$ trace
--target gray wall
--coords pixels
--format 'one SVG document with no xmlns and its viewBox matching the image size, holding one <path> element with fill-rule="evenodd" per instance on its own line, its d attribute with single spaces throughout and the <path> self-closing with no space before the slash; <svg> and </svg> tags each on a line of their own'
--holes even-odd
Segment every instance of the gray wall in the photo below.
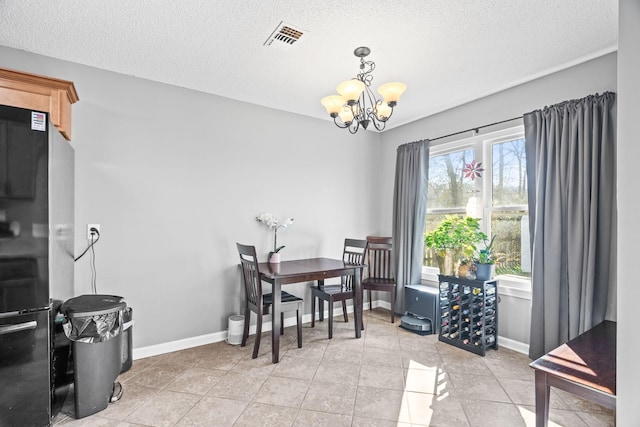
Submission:
<svg viewBox="0 0 640 427">
<path fill-rule="evenodd" d="M 124 296 L 134 311 L 134 348 L 151 346 L 226 330 L 228 316 L 239 311 L 241 298 L 235 242 L 255 244 L 264 261 L 272 245 L 272 234 L 254 218 L 261 211 L 270 211 L 279 217 L 293 216 L 296 224 L 279 235 L 283 259 L 314 256 L 341 257 L 344 237 L 362 238 L 377 231 L 377 219 L 372 213 L 375 170 L 380 135 L 365 131 L 353 136 L 328 122 L 276 111 L 245 103 L 1 47 L 0 66 L 73 81 L 81 100 L 73 106 L 73 145 L 76 155 L 75 254 L 79 254 L 86 246 L 86 224 L 100 223 L 102 237 L 96 246 L 97 292 Z M 76 294 L 91 293 L 90 259 L 87 255 L 76 263 Z M 291 291 L 309 295 L 305 284 L 292 285 Z"/>
<path fill-rule="evenodd" d="M 639 208 L 637 182 L 637 161 L 640 157 L 640 147 L 637 127 L 640 116 L 640 82 L 638 78 L 640 74 L 640 56 L 637 49 L 640 44 L 640 2 L 636 0 L 620 0 L 619 5 L 618 101 L 618 127 L 617 174 L 618 220 L 620 233 L 618 239 L 618 309 L 617 370 L 617 426 L 634 426 L 640 424 L 640 407 L 637 403 L 637 399 L 640 394 L 640 369 L 638 369 L 638 356 L 640 352 L 640 343 L 638 339 L 638 305 L 640 301 L 640 289 L 636 268 L 640 230 L 636 225 Z"/>
</svg>

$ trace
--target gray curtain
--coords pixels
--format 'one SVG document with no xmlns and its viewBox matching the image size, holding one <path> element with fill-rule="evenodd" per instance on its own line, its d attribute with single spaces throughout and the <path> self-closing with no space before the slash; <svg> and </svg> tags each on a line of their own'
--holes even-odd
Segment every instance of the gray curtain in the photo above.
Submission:
<svg viewBox="0 0 640 427">
<path fill-rule="evenodd" d="M 408 284 L 419 284 L 421 280 L 421 274 L 423 258 L 423 245 L 426 210 L 428 170 L 429 164 L 429 139 L 402 145 L 397 150 L 397 154 L 393 206 L 393 255 L 396 274 L 397 291 L 395 312 L 403 314 L 404 292 L 404 286 Z"/>
<path fill-rule="evenodd" d="M 529 357 L 535 359 L 604 320 L 606 308 L 610 273 L 615 266 L 611 259 L 615 212 L 615 144 L 611 113 L 615 99 L 615 93 L 606 93 L 566 102 L 529 113 L 524 116 L 528 188 L 529 220 L 532 261 L 532 312 Z"/>
</svg>

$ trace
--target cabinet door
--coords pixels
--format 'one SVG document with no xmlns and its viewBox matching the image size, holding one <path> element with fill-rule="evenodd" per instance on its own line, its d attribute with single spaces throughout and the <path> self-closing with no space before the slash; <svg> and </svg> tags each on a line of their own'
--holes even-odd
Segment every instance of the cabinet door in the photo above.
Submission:
<svg viewBox="0 0 640 427">
<path fill-rule="evenodd" d="M 35 188 L 37 164 L 38 139 L 46 141 L 46 133 L 31 130 L 26 123 L 3 119 L 0 119 L 0 197 L 16 199 L 33 199 L 35 195 Z"/>
<path fill-rule="evenodd" d="M 8 145 L 7 134 L 8 122 L 0 117 L 0 197 L 5 197 L 9 191 L 8 184 Z"/>
</svg>

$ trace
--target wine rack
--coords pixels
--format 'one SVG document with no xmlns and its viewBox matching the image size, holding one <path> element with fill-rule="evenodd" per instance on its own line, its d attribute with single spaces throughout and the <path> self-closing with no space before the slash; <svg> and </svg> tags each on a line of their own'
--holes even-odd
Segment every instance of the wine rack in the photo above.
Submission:
<svg viewBox="0 0 640 427">
<path fill-rule="evenodd" d="M 486 281 L 465 279 L 452 276 L 439 275 L 439 313 L 440 319 L 439 340 L 484 357 L 487 348 L 498 349 L 498 315 L 497 292 L 497 280 Z"/>
</svg>

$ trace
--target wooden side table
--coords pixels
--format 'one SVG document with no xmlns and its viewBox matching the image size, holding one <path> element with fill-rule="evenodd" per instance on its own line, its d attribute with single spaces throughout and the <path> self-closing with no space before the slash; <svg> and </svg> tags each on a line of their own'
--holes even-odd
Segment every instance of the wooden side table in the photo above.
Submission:
<svg viewBox="0 0 640 427">
<path fill-rule="evenodd" d="M 536 427 L 546 427 L 548 422 L 550 386 L 558 388 L 608 408 L 616 410 L 616 322 L 604 321 L 579 336 L 544 355 L 530 364 L 535 371 Z"/>
</svg>

